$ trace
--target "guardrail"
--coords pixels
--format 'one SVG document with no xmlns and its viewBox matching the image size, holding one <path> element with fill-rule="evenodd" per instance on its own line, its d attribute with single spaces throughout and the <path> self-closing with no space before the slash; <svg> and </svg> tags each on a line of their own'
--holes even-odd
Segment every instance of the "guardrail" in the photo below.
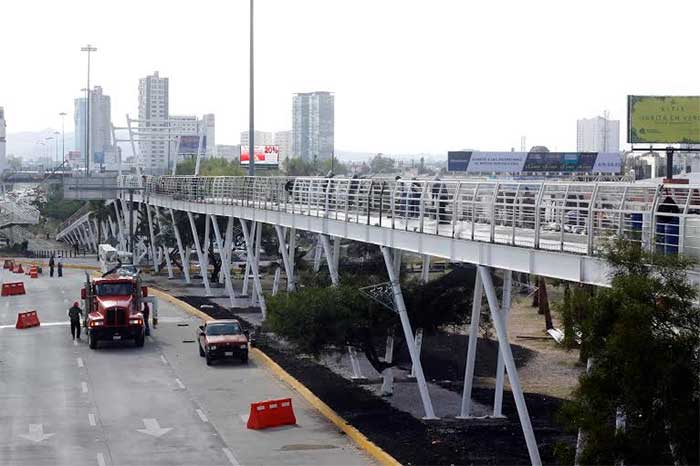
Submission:
<svg viewBox="0 0 700 466">
<path fill-rule="evenodd" d="M 595 256 L 603 244 L 613 235 L 622 235 L 648 248 L 671 254 L 681 253 L 700 258 L 700 186 L 671 184 L 657 185 L 620 182 L 602 183 L 427 180 L 404 180 L 300 177 L 257 177 L 125 176 L 120 179 L 120 187 L 143 188 L 142 197 L 161 196 L 198 203 L 233 205 L 297 214 L 455 238 Z"/>
</svg>

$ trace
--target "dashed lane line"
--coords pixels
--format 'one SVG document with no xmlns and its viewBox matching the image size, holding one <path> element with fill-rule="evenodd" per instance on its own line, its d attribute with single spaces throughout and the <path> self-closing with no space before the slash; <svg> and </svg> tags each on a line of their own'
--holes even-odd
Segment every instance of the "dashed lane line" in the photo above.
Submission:
<svg viewBox="0 0 700 466">
<path fill-rule="evenodd" d="M 241 466 L 231 451 L 227 448 L 222 448 L 223 451 L 226 456 L 231 464 L 231 465 L 236 466 Z"/>
<path fill-rule="evenodd" d="M 175 380 L 177 384 L 179 387 L 180 388 L 184 390 L 186 388 L 185 386 L 179 378 L 175 378 Z"/>
<path fill-rule="evenodd" d="M 102 453 L 97 453 L 97 460 L 98 466 L 106 466 L 106 464 L 104 456 Z"/>
<path fill-rule="evenodd" d="M 88 416 L 90 426 L 96 426 L 96 421 L 95 414 L 93 413 L 89 413 Z"/>
<path fill-rule="evenodd" d="M 196 409 L 196 411 L 202 422 L 207 423 L 208 423 L 208 419 L 204 412 L 200 409 Z"/>
<path fill-rule="evenodd" d="M 81 385 L 82 389 L 82 393 L 88 393 L 88 386 L 87 382 L 82 382 Z"/>
<path fill-rule="evenodd" d="M 78 358 L 77 359 L 77 364 L 79 368 L 83 368 L 84 367 L 84 363 L 82 358 L 80 357 Z"/>
<path fill-rule="evenodd" d="M 160 358 L 163 364 L 167 365 L 168 362 L 164 355 L 160 355 Z"/>
</svg>

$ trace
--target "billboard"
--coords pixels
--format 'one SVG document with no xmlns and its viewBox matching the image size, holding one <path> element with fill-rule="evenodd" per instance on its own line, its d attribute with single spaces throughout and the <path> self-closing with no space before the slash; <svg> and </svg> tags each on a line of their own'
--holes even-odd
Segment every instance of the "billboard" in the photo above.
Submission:
<svg viewBox="0 0 700 466">
<path fill-rule="evenodd" d="M 178 154 L 197 154 L 199 149 L 200 140 L 200 136 L 196 135 L 181 135 L 179 138 Z M 206 136 L 202 136 L 202 147 L 201 149 L 203 153 L 206 152 Z"/>
<path fill-rule="evenodd" d="M 662 143 L 669 144 L 692 143 L 700 143 L 700 96 L 642 96 L 628 95 L 628 142 L 633 144 L 638 143 Z"/>
<path fill-rule="evenodd" d="M 478 152 L 448 152 L 448 171 L 454 172 L 479 173 L 536 173 L 540 172 L 563 173 L 620 173 L 622 164 L 619 153 L 575 152 Z"/>
<path fill-rule="evenodd" d="M 256 145 L 254 150 L 255 158 L 255 165 L 274 167 L 278 166 L 279 162 L 279 146 L 275 145 Z M 247 166 L 249 163 L 249 147 L 246 145 L 241 145 L 240 154 L 240 163 Z"/>
</svg>

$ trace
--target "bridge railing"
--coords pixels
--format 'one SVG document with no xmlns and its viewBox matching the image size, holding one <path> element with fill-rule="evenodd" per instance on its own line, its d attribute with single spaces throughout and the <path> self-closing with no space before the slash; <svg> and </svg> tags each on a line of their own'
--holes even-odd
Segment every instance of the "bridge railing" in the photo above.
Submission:
<svg viewBox="0 0 700 466">
<path fill-rule="evenodd" d="M 176 176 L 148 177 L 125 176 L 119 181 L 123 187 L 143 188 L 143 197 L 161 196 L 198 203 L 234 205 L 317 217 L 462 239 L 592 255 L 612 236 L 621 235 L 646 247 L 670 254 L 683 253 L 700 258 L 700 186 L 639 184 L 620 182 L 601 183 L 571 182 L 421 180 L 296 177 L 206 177 Z"/>
</svg>

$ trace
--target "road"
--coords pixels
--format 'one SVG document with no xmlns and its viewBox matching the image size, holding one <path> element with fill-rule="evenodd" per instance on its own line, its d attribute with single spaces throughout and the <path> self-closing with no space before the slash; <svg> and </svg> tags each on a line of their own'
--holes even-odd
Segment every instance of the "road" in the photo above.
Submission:
<svg viewBox="0 0 700 466">
<path fill-rule="evenodd" d="M 344 465 L 374 464 L 370 459 L 293 391 L 251 360 L 249 364 L 227 363 L 207 367 L 198 353 L 195 335 L 200 321 L 167 303 L 160 303 L 160 325 L 147 340 L 144 348 L 136 348 L 129 342 L 90 350 L 84 340 L 72 342 L 65 311 L 79 296 L 84 272 L 67 270 L 64 277 L 32 279 L 3 270 L 0 275 L 4 282 L 22 279 L 27 287 L 27 295 L 0 298 L 0 465 L 17 465 L 169 465 Z M 251 402 L 277 397 L 292 397 L 298 424 L 261 431 L 247 430 L 245 423 Z M 14 328 L 17 311 L 36 309 L 42 322 L 41 327 L 19 330 Z"/>
</svg>

